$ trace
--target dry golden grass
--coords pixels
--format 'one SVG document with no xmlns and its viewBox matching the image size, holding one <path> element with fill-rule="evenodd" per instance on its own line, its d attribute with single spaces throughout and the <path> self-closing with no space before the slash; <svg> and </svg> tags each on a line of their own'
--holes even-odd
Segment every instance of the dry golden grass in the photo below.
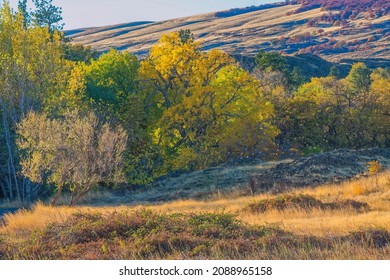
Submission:
<svg viewBox="0 0 390 280">
<path fill-rule="evenodd" d="M 388 259 L 390 255 L 389 239 L 390 225 L 390 173 L 383 173 L 378 177 L 380 188 L 377 189 L 371 178 L 365 178 L 337 185 L 330 185 L 313 188 L 297 189 L 289 194 L 277 195 L 263 194 L 252 197 L 244 196 L 238 197 L 220 193 L 213 199 L 207 201 L 183 200 L 155 205 L 123 206 L 117 207 L 111 206 L 51 207 L 38 202 L 31 211 L 24 210 L 5 216 L 5 226 L 0 227 L 0 259 L 215 259 Z M 356 208 L 327 208 L 320 205 L 340 205 L 348 199 L 368 203 L 371 208 L 360 211 Z M 317 202 L 313 207 L 293 207 L 293 204 L 283 204 L 286 197 L 290 197 Z M 270 203 L 264 212 L 258 213 L 249 204 L 261 201 Z M 285 208 L 272 208 L 281 205 Z M 106 195 L 100 192 L 99 197 Z M 183 213 L 178 215 L 170 213 Z"/>
<path fill-rule="evenodd" d="M 390 230 L 390 212 L 372 212 L 360 214 L 344 211 L 325 212 L 323 211 L 314 211 L 309 213 L 297 211 L 295 212 L 278 212 L 270 212 L 263 215 L 246 215 L 239 217 L 244 221 L 251 225 L 258 224 L 275 224 L 280 226 L 284 229 L 298 234 L 313 235 L 317 236 L 338 235 L 346 234 L 352 231 L 369 228 L 377 228 Z"/>
<path fill-rule="evenodd" d="M 241 210 L 251 202 L 277 197 L 276 195 L 264 194 L 248 197 L 242 197 L 215 199 L 206 201 L 186 200 L 180 200 L 157 205 L 127 206 L 113 207 L 109 206 L 101 207 L 89 207 L 85 206 L 72 208 L 66 207 L 50 207 L 39 203 L 30 211 L 23 210 L 13 214 L 4 216 L 7 226 L 0 228 L 0 233 L 11 232 L 20 233 L 44 226 L 53 222 L 63 222 L 72 214 L 78 212 L 101 212 L 106 213 L 130 209 L 147 208 L 162 213 L 172 213 L 176 212 L 187 213 L 196 213 L 221 211 L 236 214 L 239 219 L 251 225 L 263 225 L 276 224 L 288 231 L 300 234 L 323 236 L 344 234 L 355 230 L 367 228 L 382 228 L 390 231 L 390 172 L 379 174 L 379 190 L 374 183 L 374 179 L 370 177 L 343 183 L 339 185 L 326 185 L 315 188 L 294 189 L 291 193 L 300 193 L 312 196 L 325 202 L 336 202 L 341 200 L 350 199 L 368 203 L 371 211 L 361 213 L 350 209 L 338 210 L 325 210 L 315 209 L 311 211 L 296 209 L 290 209 L 283 211 L 274 210 L 259 214 L 248 213 Z"/>
<path fill-rule="evenodd" d="M 62 207 L 53 207 L 45 205 L 41 202 L 38 202 L 32 209 L 31 211 L 27 210 L 20 210 L 13 214 L 6 214 L 4 218 L 6 225 L 5 227 L 0 228 L 0 233 L 10 233 L 12 232 L 16 234 L 21 233 L 26 230 L 32 230 L 46 225 L 50 223 L 57 222 L 61 222 L 65 220 L 72 214 L 78 210 L 76 208 Z"/>
<path fill-rule="evenodd" d="M 190 29 L 197 38 L 201 38 L 205 47 L 210 48 L 217 47 L 227 53 L 239 53 L 250 56 L 258 54 L 259 46 L 268 44 L 273 40 L 283 37 L 287 38 L 304 33 L 316 34 L 320 26 L 310 27 L 305 22 L 323 15 L 327 12 L 319 8 L 300 13 L 293 13 L 300 5 L 290 5 L 252 12 L 224 18 L 215 17 L 214 13 L 186 17 L 137 26 L 123 24 L 115 26 L 110 26 L 91 28 L 71 35 L 73 42 L 90 46 L 100 51 L 105 51 L 112 47 L 119 48 L 144 57 L 160 37 L 164 34 L 177 31 L 181 29 Z M 346 28 L 329 24 L 321 27 L 324 31 L 320 37 L 315 37 L 321 41 L 325 38 L 348 42 L 370 38 L 373 33 L 372 29 L 361 28 L 368 23 L 383 25 L 390 19 L 390 14 L 376 19 L 366 19 L 359 17 L 349 22 L 350 27 Z M 388 58 L 388 41 L 382 39 L 373 42 L 369 42 L 363 47 L 357 49 L 352 52 L 342 53 L 322 54 L 327 60 L 338 61 L 344 58 L 359 60 L 364 60 L 368 58 Z M 336 35 L 332 32 L 340 32 Z"/>
</svg>

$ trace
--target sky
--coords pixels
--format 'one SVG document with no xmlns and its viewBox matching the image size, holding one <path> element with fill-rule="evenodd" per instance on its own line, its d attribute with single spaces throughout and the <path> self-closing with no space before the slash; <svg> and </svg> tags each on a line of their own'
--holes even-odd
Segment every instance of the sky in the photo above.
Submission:
<svg viewBox="0 0 390 280">
<path fill-rule="evenodd" d="M 138 21 L 153 21 L 170 19 L 203 13 L 212 12 L 234 8 L 265 4 L 266 3 L 279 2 L 275 0 L 53 0 L 53 5 L 62 7 L 64 21 L 66 30 L 84 27 L 91 27 L 108 25 Z M 18 0 L 9 0 L 12 7 L 17 7 Z"/>
</svg>

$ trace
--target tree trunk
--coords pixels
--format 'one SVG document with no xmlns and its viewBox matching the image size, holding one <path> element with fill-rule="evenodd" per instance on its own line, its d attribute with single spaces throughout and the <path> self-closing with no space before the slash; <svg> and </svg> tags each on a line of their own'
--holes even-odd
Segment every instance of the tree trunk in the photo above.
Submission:
<svg viewBox="0 0 390 280">
<path fill-rule="evenodd" d="M 60 197 L 62 192 L 63 187 L 62 185 L 58 187 L 58 189 L 57 193 L 54 197 L 51 203 L 51 206 L 56 206 L 56 204 L 58 201 Z"/>
<path fill-rule="evenodd" d="M 72 198 L 70 202 L 69 206 L 74 206 L 85 194 L 89 192 L 90 188 L 91 187 L 88 187 L 86 188 L 80 192 L 78 193 L 76 197 L 75 196 L 74 198 L 72 193 Z"/>
<path fill-rule="evenodd" d="M 7 116 L 5 110 L 6 110 L 5 105 L 2 100 L 0 100 L 2 107 L 2 119 L 4 131 L 4 138 L 6 146 L 6 150 L 7 156 L 6 154 L 7 162 L 7 173 L 6 178 L 7 176 L 7 181 L 8 193 L 6 194 L 8 199 L 13 200 L 14 198 L 13 194 L 14 194 L 12 186 L 12 168 L 10 159 L 11 149 L 10 145 L 9 144 L 10 141 L 8 133 L 9 131 L 9 126 L 7 122 Z"/>
</svg>

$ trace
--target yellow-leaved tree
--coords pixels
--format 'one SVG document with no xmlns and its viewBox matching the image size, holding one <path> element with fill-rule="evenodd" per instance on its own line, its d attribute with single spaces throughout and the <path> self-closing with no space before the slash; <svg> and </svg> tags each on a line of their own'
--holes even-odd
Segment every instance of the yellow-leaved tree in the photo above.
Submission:
<svg viewBox="0 0 390 280">
<path fill-rule="evenodd" d="M 22 12 L 15 13 L 6 0 L 0 7 L 0 120 L 1 124 L 0 131 L 0 167 L 3 171 L 0 175 L 1 192 L 6 199 L 26 202 L 36 197 L 39 187 L 20 175 L 20 168 L 18 164 L 18 155 L 15 143 L 15 133 L 16 125 L 29 111 L 41 111 L 55 102 L 64 87 L 70 65 L 63 57 L 62 35 L 56 31 L 50 32 L 47 27 L 27 26 Z"/>
<path fill-rule="evenodd" d="M 199 43 L 193 40 L 191 36 L 183 36 L 183 32 L 177 32 L 163 36 L 157 44 L 151 49 L 149 57 L 141 63 L 140 76 L 143 81 L 148 119 L 150 123 L 150 132 L 153 137 L 154 143 L 160 147 L 164 159 L 166 171 L 179 170 L 188 170 L 207 167 L 213 164 L 235 158 L 241 158 L 258 157 L 269 152 L 274 138 L 279 131 L 270 123 L 273 115 L 273 106 L 264 99 L 260 87 L 259 81 L 242 69 L 226 54 L 218 50 L 207 52 L 202 51 Z"/>
<path fill-rule="evenodd" d="M 373 130 L 373 137 L 377 145 L 384 147 L 390 147 L 390 71 L 382 68 L 375 69 L 371 75 L 372 82 L 370 90 L 370 94 L 369 98 L 373 114 L 371 118 L 371 126 Z"/>
</svg>

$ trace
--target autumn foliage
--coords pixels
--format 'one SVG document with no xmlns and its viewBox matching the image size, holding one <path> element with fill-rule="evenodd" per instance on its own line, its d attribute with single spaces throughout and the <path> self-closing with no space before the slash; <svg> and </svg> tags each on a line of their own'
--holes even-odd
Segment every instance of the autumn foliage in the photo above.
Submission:
<svg viewBox="0 0 390 280">
<path fill-rule="evenodd" d="M 226 160 L 233 157 L 247 157 L 260 156 L 271 146 L 273 138 L 277 135 L 277 128 L 270 123 L 273 112 L 273 106 L 265 100 L 261 91 L 259 81 L 242 69 L 226 54 L 218 50 L 214 50 L 207 53 L 200 51 L 200 45 L 192 40 L 184 41 L 180 38 L 179 33 L 174 33 L 162 37 L 158 44 L 152 48 L 149 58 L 141 63 L 140 74 L 145 83 L 147 113 L 152 121 L 150 127 L 153 140 L 161 149 L 170 170 L 183 169 L 203 168 Z"/>
<path fill-rule="evenodd" d="M 360 13 L 372 13 L 378 15 L 387 15 L 390 11 L 390 5 L 389 1 L 385 0 L 361 0 L 357 1 L 353 0 L 301 0 L 297 0 L 296 3 L 301 4 L 301 7 L 296 12 L 301 12 L 307 10 L 315 8 L 322 8 L 325 10 L 342 10 L 344 11 L 343 15 L 348 13 L 356 15 Z"/>
<path fill-rule="evenodd" d="M 302 153 L 306 151 L 321 151 L 339 148 L 390 147 L 389 104 L 390 72 L 385 69 L 370 69 L 362 63 L 354 64 L 348 76 L 340 79 L 336 67 L 328 77 L 316 78 L 304 82 L 299 67 L 289 68 L 286 59 L 279 54 L 260 51 L 255 60 L 256 67 L 251 71 L 245 70 L 229 55 L 219 50 L 203 51 L 201 42 L 195 40 L 188 29 L 163 35 L 143 61 L 129 53 L 112 50 L 99 56 L 89 48 L 70 45 L 59 32 L 43 26 L 26 25 L 22 12 L 16 13 L 6 3 L 0 12 L 0 52 L 2 59 L 0 70 L 2 81 L 0 85 L 0 166 L 4 172 L 0 175 L 1 197 L 11 200 L 30 201 L 41 197 L 63 192 L 71 195 L 71 205 L 90 190 L 99 187 L 132 189 L 145 186 L 162 176 L 207 168 L 225 163 L 240 163 L 258 159 L 275 158 L 292 150 Z M 311 33 L 305 33 L 282 39 L 285 43 L 298 44 L 312 41 Z M 343 0 L 343 6 L 365 9 L 367 1 L 355 5 Z M 327 1 L 326 9 L 332 9 L 337 3 Z M 377 4 L 372 4 L 369 9 L 376 9 Z"/>
</svg>

